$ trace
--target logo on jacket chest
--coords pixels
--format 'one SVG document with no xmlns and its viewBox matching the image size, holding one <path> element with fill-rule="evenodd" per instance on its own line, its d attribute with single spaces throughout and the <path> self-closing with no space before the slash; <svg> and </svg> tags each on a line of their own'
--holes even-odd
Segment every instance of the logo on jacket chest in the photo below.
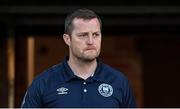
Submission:
<svg viewBox="0 0 180 109">
<path fill-rule="evenodd" d="M 61 87 L 57 89 L 58 95 L 61 95 L 68 94 L 68 89 L 64 87 Z"/>
<path fill-rule="evenodd" d="M 105 97 L 108 97 L 112 95 L 113 93 L 113 89 L 111 85 L 103 83 L 104 84 L 99 85 L 98 90 L 101 95 Z"/>
</svg>

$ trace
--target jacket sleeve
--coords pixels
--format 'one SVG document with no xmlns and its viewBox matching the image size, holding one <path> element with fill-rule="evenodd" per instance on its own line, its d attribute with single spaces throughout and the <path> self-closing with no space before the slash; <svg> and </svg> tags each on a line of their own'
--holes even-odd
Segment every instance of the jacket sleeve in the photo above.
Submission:
<svg viewBox="0 0 180 109">
<path fill-rule="evenodd" d="M 21 108 L 38 108 L 42 107 L 42 89 L 43 91 L 42 87 L 43 89 L 41 82 L 40 84 L 40 80 L 35 79 L 32 83 L 31 85 L 26 92 L 26 93 L 23 99 L 21 106 Z"/>
<path fill-rule="evenodd" d="M 128 80 L 127 79 L 124 83 L 124 92 L 123 103 L 125 108 L 136 108 L 137 107 L 135 98 L 131 87 Z"/>
</svg>

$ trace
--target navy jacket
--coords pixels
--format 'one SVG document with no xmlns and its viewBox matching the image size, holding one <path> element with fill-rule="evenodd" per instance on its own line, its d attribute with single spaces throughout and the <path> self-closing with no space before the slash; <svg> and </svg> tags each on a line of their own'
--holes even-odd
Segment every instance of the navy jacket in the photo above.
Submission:
<svg viewBox="0 0 180 109">
<path fill-rule="evenodd" d="M 22 103 L 22 108 L 35 107 L 44 108 L 42 107 L 51 108 L 74 108 L 72 107 L 81 108 L 85 107 L 88 108 L 107 108 L 132 107 L 136 107 L 136 104 L 134 96 L 132 90 L 126 77 L 120 72 L 101 62 L 97 58 L 98 65 L 94 74 L 90 77 L 85 80 L 75 75 L 67 63 L 68 57 L 66 57 L 63 62 L 56 65 L 48 69 L 36 77 L 29 88 L 28 89 L 24 97 L 24 99 Z"/>
</svg>

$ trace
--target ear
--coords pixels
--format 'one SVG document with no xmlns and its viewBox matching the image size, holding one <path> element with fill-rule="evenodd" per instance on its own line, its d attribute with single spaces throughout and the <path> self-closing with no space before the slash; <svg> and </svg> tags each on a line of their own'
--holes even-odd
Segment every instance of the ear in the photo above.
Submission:
<svg viewBox="0 0 180 109">
<path fill-rule="evenodd" d="M 69 46 L 70 46 L 70 40 L 71 42 L 70 37 L 68 34 L 63 34 L 63 38 L 65 43 Z"/>
</svg>

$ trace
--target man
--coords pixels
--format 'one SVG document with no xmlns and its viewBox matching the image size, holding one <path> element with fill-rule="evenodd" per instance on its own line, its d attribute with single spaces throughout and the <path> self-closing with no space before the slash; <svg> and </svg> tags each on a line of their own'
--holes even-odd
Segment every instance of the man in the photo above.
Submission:
<svg viewBox="0 0 180 109">
<path fill-rule="evenodd" d="M 89 108 L 99 108 L 103 107 L 107 108 L 130 107 L 136 107 L 135 100 L 132 91 L 126 78 L 122 73 L 101 62 L 98 57 L 100 53 L 101 47 L 101 21 L 97 14 L 90 10 L 86 9 L 79 9 L 74 12 L 68 16 L 65 21 L 65 33 L 63 36 L 64 41 L 69 47 L 69 56 L 66 57 L 63 62 L 52 67 L 47 70 L 35 78 L 32 84 L 27 91 L 23 100 L 22 107 L 47 107 L 45 108 L 54 107 L 64 108 L 66 107 L 71 108 L 76 107 L 80 108 L 84 107 Z"/>
</svg>

